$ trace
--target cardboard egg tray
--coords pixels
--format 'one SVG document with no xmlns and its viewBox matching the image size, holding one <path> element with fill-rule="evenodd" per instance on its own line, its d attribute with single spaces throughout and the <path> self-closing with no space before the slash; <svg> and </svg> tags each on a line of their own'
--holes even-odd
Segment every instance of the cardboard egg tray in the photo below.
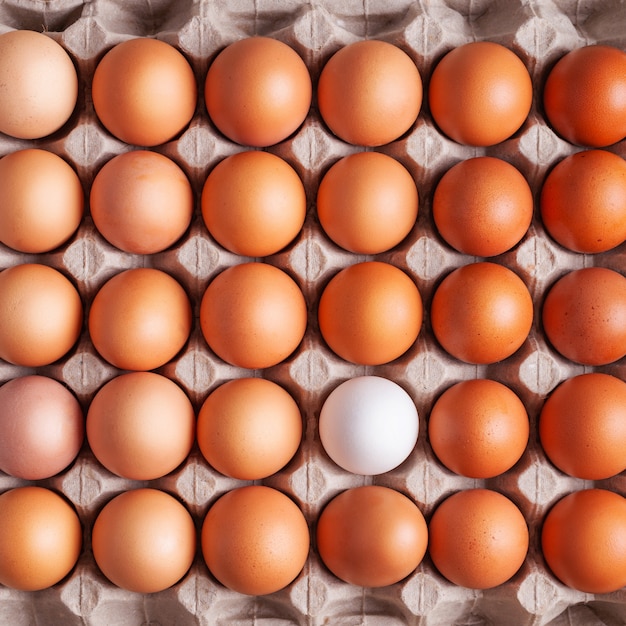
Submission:
<svg viewBox="0 0 626 626">
<path fill-rule="evenodd" d="M 221 476 L 205 462 L 196 446 L 181 467 L 162 479 L 142 483 L 115 477 L 97 462 L 86 443 L 73 466 L 54 478 L 37 482 L 62 493 L 75 505 L 84 527 L 84 549 L 72 574 L 49 590 L 26 593 L 0 587 L 0 623 L 15 625 L 261 625 L 500 625 L 618 624 L 626 621 L 626 590 L 596 597 L 569 589 L 555 579 L 545 565 L 540 548 L 541 521 L 552 504 L 569 492 L 596 485 L 626 494 L 624 475 L 595 483 L 569 478 L 550 465 L 538 442 L 537 415 L 547 395 L 561 380 L 589 370 L 561 358 L 547 343 L 540 325 L 541 304 L 548 287 L 568 270 L 599 264 L 626 273 L 625 246 L 598 256 L 569 253 L 552 241 L 543 229 L 537 211 L 527 235 L 514 249 L 494 259 L 518 273 L 527 284 L 535 302 L 535 319 L 528 341 L 508 360 L 489 366 L 466 365 L 445 354 L 432 335 L 428 313 L 435 286 L 455 267 L 477 260 L 454 252 L 437 234 L 431 214 L 432 193 L 438 180 L 452 164 L 483 153 L 509 160 L 527 177 L 537 199 L 547 169 L 578 148 L 558 138 L 545 122 L 540 97 L 549 68 L 567 51 L 595 41 L 620 46 L 626 42 L 626 5 L 609 1 L 547 0 L 436 0 L 430 3 L 407 0 L 314 0 L 236 0 L 228 3 L 209 0 L 48 0 L 6 0 L 0 4 L 0 32 L 18 28 L 45 31 L 68 51 L 78 68 L 80 84 L 77 110 L 60 132 L 39 141 L 23 141 L 0 136 L 0 155 L 34 145 L 58 153 L 76 168 L 87 194 L 95 174 L 111 157 L 133 148 L 110 136 L 97 121 L 91 99 L 91 76 L 100 57 L 115 44 L 132 37 L 154 36 L 178 47 L 191 63 L 198 79 L 200 99 L 193 121 L 177 140 L 155 148 L 180 164 L 190 178 L 198 200 L 192 226 L 182 240 L 167 251 L 150 256 L 126 254 L 112 247 L 97 232 L 87 212 L 76 236 L 52 254 L 24 255 L 0 247 L 0 269 L 32 260 L 58 268 L 79 287 L 87 315 L 93 295 L 106 280 L 123 269 L 146 265 L 170 272 L 186 288 L 194 307 L 194 324 L 189 342 L 175 359 L 158 370 L 178 382 L 198 409 L 210 391 L 229 379 L 249 375 L 263 376 L 284 386 L 299 403 L 305 424 L 302 445 L 290 465 L 261 483 L 280 489 L 298 502 L 312 530 L 311 553 L 300 576 L 284 590 L 264 597 L 248 597 L 224 588 L 209 574 L 199 551 L 190 571 L 180 582 L 164 592 L 144 596 L 114 587 L 97 569 L 90 547 L 91 526 L 102 506 L 120 491 L 150 485 L 178 496 L 200 526 L 209 506 L 224 492 L 247 483 Z M 304 124 L 294 136 L 268 150 L 287 160 L 302 177 L 309 197 L 306 222 L 298 238 L 283 251 L 263 260 L 284 269 L 299 283 L 308 303 L 309 323 L 303 342 L 291 357 L 275 367 L 253 372 L 230 366 L 211 353 L 202 336 L 198 320 L 199 302 L 209 281 L 226 267 L 249 260 L 225 251 L 212 240 L 202 221 L 198 199 L 208 172 L 224 157 L 245 149 L 223 138 L 207 118 L 201 90 L 209 63 L 222 48 L 241 37 L 266 34 L 293 46 L 309 67 L 315 88 L 322 65 L 341 46 L 365 38 L 383 39 L 399 46 L 415 60 L 426 86 L 435 63 L 451 48 L 473 40 L 494 40 L 514 50 L 529 69 L 535 90 L 531 114 L 516 136 L 491 148 L 474 148 L 455 144 L 437 131 L 425 100 L 418 121 L 405 137 L 377 149 L 399 160 L 412 173 L 420 192 L 420 217 L 407 239 L 391 251 L 369 258 L 339 250 L 322 232 L 315 211 L 316 189 L 324 173 L 340 157 L 361 150 L 330 135 L 318 113 L 315 101 Z M 462 489 L 483 486 L 503 492 L 521 508 L 530 528 L 530 550 L 521 570 L 506 584 L 482 592 L 450 584 L 437 572 L 428 556 L 411 576 L 393 586 L 367 590 L 340 581 L 326 569 L 315 550 L 315 521 L 327 501 L 346 488 L 370 483 L 390 486 L 413 498 L 427 519 L 443 497 Z M 374 258 L 399 266 L 415 280 L 424 301 L 425 323 L 416 344 L 397 361 L 376 367 L 353 366 L 334 355 L 320 337 L 315 310 L 323 287 L 340 268 Z M 489 481 L 466 479 L 449 472 L 435 458 L 427 438 L 427 418 L 435 398 L 455 381 L 486 376 L 507 384 L 524 400 L 531 423 L 530 443 L 515 468 Z M 395 470 L 375 477 L 353 475 L 335 466 L 322 449 L 316 427 L 324 398 L 342 381 L 361 374 L 375 374 L 395 380 L 411 394 L 420 414 L 420 439 L 411 457 Z M 91 344 L 86 326 L 76 347 L 60 361 L 36 371 L 66 382 L 86 409 L 96 391 L 119 372 L 100 357 Z M 35 371 L 0 362 L 0 382 Z M 0 474 L 0 491 L 28 483 Z M 626 364 L 622 361 L 599 369 L 624 378 Z M 609 148 L 626 157 L 626 142 Z"/>
</svg>

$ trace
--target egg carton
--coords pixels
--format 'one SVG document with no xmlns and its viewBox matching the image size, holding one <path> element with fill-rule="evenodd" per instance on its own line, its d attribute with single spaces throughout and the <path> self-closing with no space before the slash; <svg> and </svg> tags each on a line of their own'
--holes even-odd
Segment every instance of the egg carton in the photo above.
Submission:
<svg viewBox="0 0 626 626">
<path fill-rule="evenodd" d="M 324 235 L 315 213 L 316 188 L 327 169 L 342 156 L 361 150 L 334 137 L 325 127 L 315 104 L 296 135 L 268 150 L 288 161 L 302 177 L 308 196 L 307 218 L 300 234 L 286 249 L 264 260 L 294 276 L 306 297 L 309 314 L 306 336 L 294 354 L 278 365 L 253 373 L 282 384 L 300 404 L 305 426 L 302 444 L 288 467 L 259 482 L 281 490 L 298 502 L 312 530 L 324 504 L 344 489 L 365 484 L 387 485 L 411 497 L 428 519 L 440 500 L 461 488 L 488 487 L 506 494 L 521 508 L 530 528 L 530 549 L 522 568 L 509 582 L 483 592 L 452 585 L 438 573 L 427 555 L 416 571 L 398 584 L 366 590 L 340 581 L 322 564 L 313 542 L 303 572 L 286 588 L 269 596 L 248 597 L 224 588 L 208 572 L 199 550 L 189 573 L 169 590 L 145 596 L 117 588 L 98 571 L 90 547 L 91 527 L 99 511 L 117 492 L 148 485 L 172 493 L 186 505 L 199 528 L 210 505 L 226 491 L 249 483 L 220 475 L 206 463 L 196 446 L 179 469 L 160 479 L 142 483 L 116 477 L 99 464 L 85 443 L 76 461 L 59 476 L 35 482 L 63 493 L 76 507 L 84 528 L 84 547 L 75 570 L 53 588 L 36 592 L 22 592 L 0 587 L 0 623 L 23 625 L 268 625 L 457 625 L 500 624 L 564 626 L 568 624 L 609 625 L 626 622 L 626 590 L 597 596 L 566 588 L 548 571 L 540 550 L 540 524 L 551 505 L 569 492 L 596 485 L 626 494 L 624 475 L 593 483 L 562 475 L 547 459 L 538 441 L 537 416 L 546 397 L 563 379 L 594 369 L 625 378 L 625 360 L 600 368 L 581 367 L 559 356 L 547 343 L 540 325 L 541 305 L 548 286 L 569 270 L 597 264 L 626 273 L 625 246 L 596 256 L 568 252 L 550 240 L 536 212 L 526 236 L 514 249 L 493 259 L 521 275 L 533 296 L 535 319 L 529 337 L 516 353 L 501 363 L 477 366 L 461 363 L 445 353 L 432 335 L 428 312 L 435 287 L 452 269 L 476 260 L 453 251 L 436 232 L 431 212 L 432 192 L 442 174 L 458 161 L 483 154 L 503 158 L 517 167 L 529 181 L 536 201 L 548 168 L 579 149 L 559 138 L 546 123 L 540 96 L 549 69 L 566 51 L 594 42 L 623 46 L 626 41 L 626 6 L 607 0 L 439 0 L 417 3 L 410 0 L 319 0 L 307 3 L 296 0 L 153 0 L 149 2 L 118 0 L 6 0 L 0 4 L 0 32 L 16 29 L 43 30 L 67 50 L 77 66 L 80 84 L 77 111 L 55 135 L 34 142 L 0 136 L 0 155 L 34 145 L 58 154 L 74 166 L 87 193 L 98 169 L 113 156 L 133 148 L 107 134 L 96 118 L 90 93 L 91 77 L 100 58 L 113 45 L 133 37 L 156 37 L 180 49 L 192 66 L 200 86 L 215 55 L 230 42 L 252 35 L 268 35 L 293 46 L 309 67 L 315 88 L 323 64 L 340 47 L 363 38 L 380 39 L 398 45 L 414 59 L 427 87 L 434 65 L 450 49 L 473 40 L 494 40 L 516 51 L 530 72 L 535 92 L 531 113 L 521 129 L 508 141 L 486 148 L 463 147 L 442 136 L 431 119 L 426 100 L 415 125 L 402 139 L 376 149 L 399 160 L 414 176 L 420 195 L 419 217 L 411 233 L 399 246 L 373 257 L 343 252 Z M 126 268 L 149 266 L 167 271 L 183 284 L 193 303 L 194 319 L 191 337 L 180 355 L 157 371 L 177 381 L 198 409 L 210 391 L 229 379 L 250 375 L 250 371 L 224 363 L 207 348 L 199 326 L 199 302 L 209 281 L 225 268 L 249 260 L 226 251 L 213 241 L 202 221 L 198 200 L 208 172 L 222 159 L 246 148 L 226 140 L 210 122 L 201 96 L 195 115 L 181 137 L 154 149 L 177 161 L 189 177 L 197 198 L 193 222 L 182 240 L 166 251 L 148 256 L 123 253 L 103 240 L 87 213 L 74 237 L 55 252 L 28 256 L 0 246 L 0 268 L 35 261 L 58 268 L 78 286 L 87 314 L 92 297 L 108 278 Z M 388 262 L 406 271 L 416 281 L 424 302 L 425 320 L 418 341 L 406 354 L 389 364 L 364 367 L 341 361 L 322 341 L 315 312 L 321 291 L 336 271 L 357 262 L 374 259 Z M 480 377 L 493 378 L 510 386 L 524 401 L 532 425 L 528 450 L 512 469 L 494 479 L 476 480 L 456 476 L 437 462 L 426 435 L 428 413 L 439 394 L 456 381 Z M 411 394 L 420 415 L 420 436 L 414 452 L 401 466 L 380 476 L 359 476 L 340 469 L 324 454 L 316 423 L 325 398 L 342 381 L 364 373 L 392 378 Z M 59 362 L 34 370 L 0 362 L 0 381 L 35 372 L 66 382 L 86 410 L 97 389 L 120 372 L 101 358 L 92 345 L 85 325 L 77 346 Z M 0 474 L 0 491 L 32 483 Z M 625 141 L 609 148 L 626 157 Z"/>
</svg>

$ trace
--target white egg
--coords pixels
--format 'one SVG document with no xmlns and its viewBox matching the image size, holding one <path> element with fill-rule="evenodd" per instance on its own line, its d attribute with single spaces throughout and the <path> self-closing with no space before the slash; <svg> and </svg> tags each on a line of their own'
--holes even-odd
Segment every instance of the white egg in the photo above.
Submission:
<svg viewBox="0 0 626 626">
<path fill-rule="evenodd" d="M 355 474 L 368 475 L 382 474 L 395 468 L 408 458 L 417 441 L 419 430 L 418 412 L 412 399 L 404 389 L 390 380 L 376 376 L 361 376 L 345 381 L 332 391 L 322 407 L 319 419 L 319 433 L 323 447 L 332 460 L 342 468 Z"/>
</svg>

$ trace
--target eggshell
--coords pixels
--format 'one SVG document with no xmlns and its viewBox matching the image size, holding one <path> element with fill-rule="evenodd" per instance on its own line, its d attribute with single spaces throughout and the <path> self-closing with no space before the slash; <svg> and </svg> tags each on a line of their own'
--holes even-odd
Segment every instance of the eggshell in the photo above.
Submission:
<svg viewBox="0 0 626 626">
<path fill-rule="evenodd" d="M 550 569 L 565 585 L 587 593 L 604 594 L 613 592 L 626 586 L 626 499 L 618 493 L 602 489 L 584 489 L 566 495 L 554 505 L 545 518 L 542 529 L 541 542 L 543 554 Z"/>
<path fill-rule="evenodd" d="M 458 143 L 479 146 L 490 146 L 508 139 L 522 126 L 530 111 L 533 93 L 531 78 L 522 60 L 511 50 L 498 43 L 490 41 L 475 41 L 451 49 L 436 65 L 430 78 L 428 95 L 430 110 L 435 122 L 444 133 Z"/>
<path fill-rule="evenodd" d="M 59 271 L 51 267 L 36 263 L 24 263 L 4 269 L 0 274 L 0 358 L 17 365 L 35 367 L 50 364 L 64 357 L 76 343 L 82 330 L 83 308 L 80 296 L 73 284 Z"/>
<path fill-rule="evenodd" d="M 230 490 L 219 498 L 210 508 L 203 522 L 201 533 L 202 554 L 208 568 L 215 578 L 226 587 L 243 594 L 252 595 L 266 595 L 284 588 L 296 578 L 302 569 L 308 556 L 310 539 L 307 523 L 301 511 L 293 501 L 280 491 L 263 485 L 251 485 Z"/>
<path fill-rule="evenodd" d="M 81 523 L 73 507 L 64 497 L 49 489 L 30 485 L 7 490 L 0 495 L 0 583 L 10 588 L 26 591 L 34 591 L 48 588 L 58 583 L 70 573 L 78 560 L 82 547 L 82 532 Z"/>
<path fill-rule="evenodd" d="M 384 473 L 397 467 L 409 457 L 417 441 L 419 429 L 418 413 L 414 402 L 405 390 L 393 381 L 382 377 L 366 375 L 349 379 L 336 387 L 326 399 L 321 409 L 319 419 L 319 433 L 322 446 L 334 462 L 347 471 L 364 475 L 372 475 Z"/>
<path fill-rule="evenodd" d="M 205 81 L 204 94 L 208 115 L 220 132 L 233 141 L 246 146 L 264 147 L 276 144 L 286 139 L 300 127 L 309 111 L 312 95 L 312 86 L 308 68 L 295 50 L 277 39 L 256 36 L 240 39 L 225 47 L 210 64 Z"/>
<path fill-rule="evenodd" d="M 435 509 L 429 524 L 429 553 L 435 566 L 441 574 L 454 584 L 475 589 L 489 589 L 504 583 L 514 576 L 525 560 L 529 545 L 529 534 L 527 524 L 521 512 L 510 499 L 496 491 L 478 488 L 460 491 L 449 496 Z"/>
<path fill-rule="evenodd" d="M 165 364 L 177 355 L 187 341 L 191 331 L 192 313 L 189 298 L 182 286 L 171 276 L 163 271 L 153 268 L 134 268 L 117 273 L 103 285 L 93 298 L 88 319 L 89 332 L 94 346 L 101 356 L 116 367 L 129 370 L 151 370 Z"/>
<path fill-rule="evenodd" d="M 91 542 L 95 561 L 102 572 L 112 583 L 124 589 L 140 593 L 153 593 L 167 589 L 180 580 L 190 568 L 194 558 L 197 543 L 195 525 L 189 512 L 177 499 L 165 492 L 151 488 L 140 488 L 123 492 L 111 499 L 98 514 L 93 526 Z"/>
<path fill-rule="evenodd" d="M 77 174 L 67 162 L 52 152 L 33 148 L 12 152 L 0 159 L 0 236 L 0 242 L 18 251 L 36 254 L 51 251 L 66 242 L 77 230 L 83 217 L 84 201 L 84 192 Z"/>
<path fill-rule="evenodd" d="M 365 261 L 347 267 L 338 272 L 325 287 L 319 300 L 318 311 L 319 328 L 323 338 L 332 351 L 344 360 L 363 365 L 378 365 L 392 361 L 408 351 L 416 340 L 421 329 L 423 310 L 421 295 L 412 279 L 398 267 L 379 261 Z"/>
<path fill-rule="evenodd" d="M 324 508 L 318 519 L 316 534 L 317 545 L 322 561 L 337 577 L 350 584 L 365 587 L 381 587 L 394 584 L 405 578 L 417 568 L 425 555 L 428 539 L 428 531 L 425 519 L 413 501 L 399 492 L 384 486 L 368 485 L 346 490 L 333 498 Z"/>
<path fill-rule="evenodd" d="M 245 378 L 227 381 L 209 394 L 203 403 L 198 414 L 197 434 L 198 443 L 203 456 L 217 471 L 234 478 L 246 480 L 256 480 L 268 477 L 287 465 L 298 449 L 302 438 L 302 417 L 297 403 L 284 388 L 266 378 Z"/>
<path fill-rule="evenodd" d="M 623 357 L 626 353 L 626 278 L 620 273 L 610 269 L 601 267 L 589 267 L 568 272 L 554 283 L 549 290 L 543 303 L 542 316 L 544 331 L 552 346 L 561 354 L 569 360 L 587 365 L 601 365 L 613 362 Z"/>
<path fill-rule="evenodd" d="M 46 34 L 29 30 L 14 30 L 0 34 L 0 132 L 22 139 L 36 139 L 48 136 L 61 128 L 70 118 L 76 106 L 78 94 L 78 76 L 72 60 L 63 47 Z"/>
</svg>

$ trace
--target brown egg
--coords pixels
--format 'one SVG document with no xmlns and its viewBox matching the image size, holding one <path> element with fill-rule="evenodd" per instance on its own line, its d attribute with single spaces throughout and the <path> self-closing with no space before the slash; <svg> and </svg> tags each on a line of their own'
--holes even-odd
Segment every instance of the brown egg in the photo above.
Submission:
<svg viewBox="0 0 626 626">
<path fill-rule="evenodd" d="M 68 120 L 75 109 L 78 93 L 78 77 L 73 62 L 65 50 L 52 38 L 42 33 L 28 30 L 14 30 L 0 35 L 0 132 L 19 138 L 34 139 L 45 137 L 60 129 Z"/>
<path fill-rule="evenodd" d="M 93 75 L 92 88 L 93 105 L 98 118 L 109 132 L 122 141 L 140 146 L 155 146 L 175 138 L 188 124 L 194 115 L 197 99 L 197 86 L 194 72 L 185 57 L 169 43 L 152 38 L 134 38 L 119 43 L 109 50 L 99 62 Z"/>
<path fill-rule="evenodd" d="M 114 378 L 100 388 L 91 402 L 87 413 L 86 432 L 90 447 L 97 459 L 110 471 L 119 476 L 135 480 L 152 480 L 166 475 L 178 467 L 187 457 L 195 440 L 195 413 L 191 402 L 183 390 L 172 380 L 152 372 L 131 372 Z"/>
<path fill-rule="evenodd" d="M 123 251 L 138 254 L 150 254 L 163 251 L 179 240 L 189 226 L 194 208 L 194 195 L 189 180 L 181 168 L 170 159 L 158 153 L 145 150 L 135 150 L 115 156 L 102 167 L 95 176 L 90 193 L 90 213 L 96 227 L 106 240 Z"/>
<path fill-rule="evenodd" d="M 177 583 L 188 571 L 193 561 L 197 543 L 196 529 L 191 515 L 179 501 L 167 493 L 153 488 L 140 488 L 121 493 L 108 502 L 98 515 L 93 526 L 92 541 L 93 556 L 102 573 L 115 585 L 124 589 L 144 594 L 162 591 Z"/>
<path fill-rule="evenodd" d="M 334 276 L 325 288 L 320 298 L 318 312 L 319 327 L 323 338 L 333 352 L 344 360 L 363 365 L 376 365 L 390 362 L 405 353 L 415 342 L 421 329 L 423 309 L 421 297 L 415 282 L 404 272 L 391 264 L 375 261 L 366 261 L 347 267 Z"/>
<path fill-rule="evenodd" d="M 429 526 L 429 552 L 435 566 L 443 576 L 456 585 L 476 589 L 488 589 L 498 586 L 513 577 L 523 564 L 529 547 L 529 532 L 524 516 L 515 504 L 501 493 L 487 489 L 469 489 L 454 493 L 437 506 L 431 518 Z"/>
<path fill-rule="evenodd" d="M 0 236 L 0 242 L 18 251 L 37 254 L 50 251 L 65 243 L 77 229 L 83 216 L 84 194 L 80 180 L 70 165 L 54 153 L 38 149 L 25 149 L 13 152 L 0 159 Z"/>
<path fill-rule="evenodd" d="M 441 345 L 449 354 L 465 362 L 477 364 L 488 364 L 500 361 L 512 355 L 525 341 L 530 331 L 533 319 L 533 304 L 531 296 L 524 282 L 511 270 L 504 266 L 489 262 L 478 262 L 459 267 L 446 276 L 437 289 L 433 297 L 431 309 L 431 321 L 434 334 Z"/>
<path fill-rule="evenodd" d="M 594 372 L 576 376 L 561 383 L 546 400 L 540 413 L 539 432 L 542 446 L 549 459 L 561 470 L 570 475 L 587 480 L 601 480 L 618 474 L 626 469 L 626 383 L 619 378 L 599 372 Z"/>
<path fill-rule="evenodd" d="M 258 151 L 246 151 L 228 157 L 220 162 L 209 174 L 204 185 L 201 200 L 203 218 L 208 230 L 221 246 L 237 254 L 252 257 L 262 257 L 276 253 L 289 244 L 299 233 L 303 225 L 306 212 L 306 198 L 304 186 L 295 170 L 284 160 L 268 152 Z"/>
<path fill-rule="evenodd" d="M 434 192 L 432 210 L 437 229 L 445 241 L 458 251 L 472 256 L 489 257 L 504 253 L 517 244 L 527 232 L 533 216 L 533 194 L 524 176 L 512 165 L 498 158 L 483 156 L 461 161 L 449 169 L 440 180 Z"/>
<path fill-rule="evenodd" d="M 511 137 L 522 125 L 529 114 L 532 102 L 532 85 L 529 73 L 521 59 L 512 51 L 498 43 L 487 41 L 475 41 L 455 48 L 448 52 L 435 67 L 432 73 L 429 88 L 429 105 L 434 121 L 445 134 L 458 143 L 477 146 L 487 146 L 497 144 Z"/>
<path fill-rule="evenodd" d="M 101 356 L 117 368 L 129 370 L 151 370 L 163 365 L 175 357 L 184 346 L 190 334 L 192 321 L 192 312 L 189 298 L 181 285 L 167 273 L 154 268 L 135 268 L 120 272 L 108 280 L 99 290 L 92 301 L 88 322 L 90 335 L 94 346 Z"/>
<path fill-rule="evenodd" d="M 317 545 L 321 559 L 334 575 L 348 583 L 368 588 L 392 585 L 402 580 L 415 570 L 425 556 L 428 540 L 428 530 L 424 517 L 414 502 L 401 493 L 387 487 L 375 485 L 367 485 L 346 490 L 333 498 L 322 511 L 317 523 Z"/>
<path fill-rule="evenodd" d="M 311 79 L 305 63 L 291 47 L 275 39 L 257 36 L 245 38 L 232 43 L 222 50 L 210 65 L 205 82 L 204 91 L 206 106 L 210 119 L 224 135 L 233 141 L 247 146 L 264 147 L 276 144 L 286 139 L 300 127 L 309 112 L 312 95 Z"/>
<path fill-rule="evenodd" d="M 510 388 L 494 380 L 482 379 L 473 379 L 457 383 L 447 389 L 435 402 L 429 418 L 429 437 L 432 448 L 440 461 L 450 470 L 461 475 L 474 478 L 489 478 L 497 476 L 512 468 L 525 451 L 529 436 L 529 420 L 524 404 Z"/>
<path fill-rule="evenodd" d="M 420 74 L 414 62 L 402 49 L 385 41 L 373 40 L 363 40 L 342 47 L 331 57 L 323 68 L 319 78 L 317 96 L 320 114 L 331 131 L 341 139 L 349 143 L 364 146 L 378 146 L 392 142 L 408 131 L 417 119 L 422 103 L 422 82 Z"/>
<path fill-rule="evenodd" d="M 608 146 L 622 140 L 626 135 L 626 102 L 622 94 L 626 88 L 626 54 L 621 48 L 605 45 L 589 45 L 568 52 L 552 68 L 546 80 L 543 96 L 543 103 L 548 120 L 554 130 L 571 143 L 596 147 Z"/>
<path fill-rule="evenodd" d="M 0 387 L 0 470 L 10 475 L 29 480 L 38 480 L 52 477 L 66 469 L 78 455 L 84 439 L 84 418 L 80 404 L 70 390 L 61 383 L 49 377 L 37 375 L 30 375 L 11 379 Z"/>
<path fill-rule="evenodd" d="M 288 274 L 274 266 L 258 262 L 252 262 L 232 266 L 221 272 L 208 286 L 202 298 L 200 309 L 200 321 L 202 332 L 209 346 L 221 359 L 236 366 L 254 369 L 270 367 L 286 359 L 298 347 L 305 333 L 307 322 L 307 309 L 304 297 L 299 287 Z"/>
<path fill-rule="evenodd" d="M 226 587 L 243 594 L 252 595 L 266 595 L 284 588 L 296 578 L 304 566 L 308 555 L 310 539 L 307 523 L 300 509 L 289 497 L 277 490 L 263 485 L 252 485 L 231 490 L 219 498 L 210 508 L 203 523 L 201 534 L 202 553 L 207 566 L 215 578 Z"/>
<path fill-rule="evenodd" d="M 544 331 L 551 344 L 558 352 L 571 361 L 587 365 L 601 365 L 613 362 L 623 357 L 626 353 L 626 278 L 616 271 L 601 267 L 589 267 L 572 271 L 564 275 L 551 287 L 544 301 L 542 313 Z"/>
<path fill-rule="evenodd" d="M 602 594 L 614 592 L 626 586 L 626 551 L 624 545 L 626 534 L 626 499 L 620 494 L 602 489 L 584 489 L 565 496 L 554 505 L 544 520 L 541 537 L 542 550 L 547 564 L 557 578 L 570 587 L 587 593 Z"/>
<path fill-rule="evenodd" d="M 390 249 L 398 244 L 409 234 L 417 219 L 419 200 L 418 191 L 411 175 L 398 161 L 384 154 L 375 152 L 360 152 L 340 159 L 326 173 L 320 183 L 317 195 L 317 212 L 321 225 L 325 232 L 336 244 L 349 251 L 359 254 L 377 254 Z"/>
<path fill-rule="evenodd" d="M 583 253 L 599 253 L 612 249 L 626 240 L 626 161 L 616 154 L 602 150 L 589 150 L 576 153 L 561 160 L 549 173 L 542 187 L 540 203 L 542 221 L 548 232 L 559 244 L 572 251 Z"/>
<path fill-rule="evenodd" d="M 270 380 L 259 378 L 241 378 L 224 383 L 211 392 L 204 402 L 198 414 L 197 435 L 198 443 L 203 456 L 217 471 L 234 478 L 246 480 L 256 480 L 268 477 L 283 468 L 292 458 L 298 449 L 302 438 L 302 417 L 297 403 L 285 389 Z"/>
<path fill-rule="evenodd" d="M 26 263 L 7 268 L 0 273 L 0 358 L 13 364 L 34 367 L 50 364 L 65 356 L 76 343 L 82 330 L 83 308 L 80 296 L 73 284 L 64 275 L 54 268 L 36 263 Z"/>
<path fill-rule="evenodd" d="M 25 486 L 6 491 L 0 495 L 0 583 L 10 588 L 28 591 L 34 591 L 48 588 L 59 582 L 69 574 L 78 560 L 82 546 L 82 532 L 81 523 L 72 505 L 56 492 L 39 486 Z"/>
</svg>

